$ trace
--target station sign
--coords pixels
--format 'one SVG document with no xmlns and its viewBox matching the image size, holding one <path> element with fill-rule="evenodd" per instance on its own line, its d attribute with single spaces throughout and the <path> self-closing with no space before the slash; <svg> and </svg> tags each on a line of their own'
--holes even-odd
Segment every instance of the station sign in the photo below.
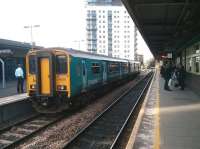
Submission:
<svg viewBox="0 0 200 149">
<path fill-rule="evenodd" d="M 172 59 L 172 53 L 167 53 L 167 58 Z"/>
<path fill-rule="evenodd" d="M 160 56 L 161 59 L 172 59 L 173 56 L 172 53 L 161 53 Z"/>
</svg>

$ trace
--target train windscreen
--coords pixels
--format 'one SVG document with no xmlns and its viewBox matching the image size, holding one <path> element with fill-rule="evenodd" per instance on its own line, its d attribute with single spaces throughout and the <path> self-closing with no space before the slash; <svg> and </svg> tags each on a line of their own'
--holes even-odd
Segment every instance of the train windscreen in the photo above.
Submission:
<svg viewBox="0 0 200 149">
<path fill-rule="evenodd" d="M 63 55 L 59 55 L 57 56 L 56 57 L 56 74 L 66 74 L 67 72 L 67 57 Z"/>
<path fill-rule="evenodd" d="M 30 55 L 29 58 L 29 73 L 31 74 L 35 74 L 36 72 L 36 61 L 34 60 L 36 60 L 34 55 Z"/>
</svg>

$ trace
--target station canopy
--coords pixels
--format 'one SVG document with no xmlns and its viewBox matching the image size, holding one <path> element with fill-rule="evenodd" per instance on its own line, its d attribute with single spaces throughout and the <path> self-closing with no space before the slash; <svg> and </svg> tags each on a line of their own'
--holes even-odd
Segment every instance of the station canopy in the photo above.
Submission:
<svg viewBox="0 0 200 149">
<path fill-rule="evenodd" d="M 31 45 L 28 43 L 26 43 L 15 41 L 4 39 L 0 39 L 0 57 L 24 57 L 25 55 L 29 50 L 30 48 L 31 50 Z"/>
<path fill-rule="evenodd" d="M 194 37 L 199 36 L 200 32 L 200 0 L 122 0 L 129 13 L 147 44 L 152 52 L 154 56 L 157 56 L 164 51 L 172 51 L 179 50 L 183 45 L 189 41 Z"/>
</svg>

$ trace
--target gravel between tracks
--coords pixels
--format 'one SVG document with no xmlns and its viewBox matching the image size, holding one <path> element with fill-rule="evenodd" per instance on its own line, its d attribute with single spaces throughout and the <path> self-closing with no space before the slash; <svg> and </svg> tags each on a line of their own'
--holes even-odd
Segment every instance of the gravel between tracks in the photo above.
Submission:
<svg viewBox="0 0 200 149">
<path fill-rule="evenodd" d="M 102 97 L 96 100 L 87 106 L 83 108 L 79 111 L 65 118 L 54 125 L 41 132 L 36 135 L 38 136 L 33 137 L 17 147 L 15 148 L 20 149 L 41 149 L 39 148 L 46 149 L 57 149 L 62 148 L 62 145 L 68 141 L 80 130 L 84 127 L 96 116 L 108 106 L 114 99 L 120 95 L 126 90 L 135 84 L 141 77 L 142 76 L 140 76 L 135 79 L 124 85 L 119 87 L 110 93 L 109 93 Z"/>
</svg>

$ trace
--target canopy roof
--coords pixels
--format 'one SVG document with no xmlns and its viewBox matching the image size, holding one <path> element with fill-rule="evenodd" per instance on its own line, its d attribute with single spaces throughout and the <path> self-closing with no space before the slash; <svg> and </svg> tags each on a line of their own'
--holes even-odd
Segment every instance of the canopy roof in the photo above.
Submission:
<svg viewBox="0 0 200 149">
<path fill-rule="evenodd" d="M 132 18 L 149 47 L 153 54 L 155 56 L 164 51 L 172 51 L 177 50 L 181 46 L 194 37 L 200 34 L 200 1 L 198 0 L 121 0 L 124 4 Z"/>
</svg>

